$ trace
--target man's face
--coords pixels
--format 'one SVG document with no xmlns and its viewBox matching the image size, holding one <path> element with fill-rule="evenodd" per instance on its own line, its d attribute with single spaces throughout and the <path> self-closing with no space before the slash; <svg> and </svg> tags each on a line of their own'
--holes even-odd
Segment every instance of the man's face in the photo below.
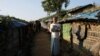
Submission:
<svg viewBox="0 0 100 56">
<path fill-rule="evenodd" d="M 53 22 L 57 22 L 57 18 L 54 17 L 53 20 Z"/>
</svg>

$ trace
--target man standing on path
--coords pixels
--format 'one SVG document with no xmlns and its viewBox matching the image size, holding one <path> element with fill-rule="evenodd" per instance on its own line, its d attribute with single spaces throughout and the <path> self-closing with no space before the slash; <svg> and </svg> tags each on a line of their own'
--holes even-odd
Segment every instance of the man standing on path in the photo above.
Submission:
<svg viewBox="0 0 100 56">
<path fill-rule="evenodd" d="M 59 23 L 57 23 L 58 18 L 57 17 L 53 17 L 53 23 L 50 24 L 50 29 L 49 29 L 51 33 L 51 55 L 54 56 L 58 56 L 60 52 L 60 35 L 61 27 Z"/>
</svg>

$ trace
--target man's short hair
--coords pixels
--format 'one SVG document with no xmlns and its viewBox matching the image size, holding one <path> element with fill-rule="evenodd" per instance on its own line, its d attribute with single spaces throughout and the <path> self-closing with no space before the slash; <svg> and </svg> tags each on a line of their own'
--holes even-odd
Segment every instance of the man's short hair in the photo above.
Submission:
<svg viewBox="0 0 100 56">
<path fill-rule="evenodd" d="M 56 16 L 54 17 L 53 18 L 53 19 L 58 20 L 58 17 Z"/>
</svg>

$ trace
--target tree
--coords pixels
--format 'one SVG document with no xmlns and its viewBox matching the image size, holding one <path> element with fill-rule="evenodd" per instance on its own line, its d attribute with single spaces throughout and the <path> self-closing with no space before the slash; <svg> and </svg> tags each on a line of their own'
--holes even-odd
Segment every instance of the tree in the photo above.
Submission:
<svg viewBox="0 0 100 56">
<path fill-rule="evenodd" d="M 54 4 L 53 6 L 51 1 L 53 0 L 44 0 L 43 2 L 42 0 L 42 5 L 44 9 L 44 12 L 45 10 L 48 14 L 49 16 L 51 12 L 55 12 L 56 11 L 56 7 L 55 9 Z"/>
<path fill-rule="evenodd" d="M 45 11 L 50 14 L 50 13 L 55 12 L 59 15 L 61 11 L 63 4 L 65 5 L 65 9 L 68 5 L 69 4 L 69 0 L 44 0 L 43 2 L 42 0 L 42 5 L 44 9 L 44 11 Z"/>
</svg>

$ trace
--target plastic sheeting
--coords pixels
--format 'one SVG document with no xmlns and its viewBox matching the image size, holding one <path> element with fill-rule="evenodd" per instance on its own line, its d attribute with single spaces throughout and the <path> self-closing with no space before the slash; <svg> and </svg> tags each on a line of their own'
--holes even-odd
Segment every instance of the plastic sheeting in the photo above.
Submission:
<svg viewBox="0 0 100 56">
<path fill-rule="evenodd" d="M 80 19 L 80 18 L 84 19 L 88 18 L 86 19 L 97 19 L 96 15 L 98 15 L 96 14 L 100 12 L 100 10 L 96 10 L 96 11 L 84 13 L 80 13 L 76 15 L 71 16 L 73 17 L 68 18 L 69 20 L 72 19 Z"/>
<path fill-rule="evenodd" d="M 0 32 L 4 31 L 3 30 L 1 26 L 0 28 Z"/>
<path fill-rule="evenodd" d="M 26 26 L 27 24 L 26 23 L 15 20 L 11 21 L 10 27 L 11 26 L 13 28 L 17 27 Z"/>
</svg>

